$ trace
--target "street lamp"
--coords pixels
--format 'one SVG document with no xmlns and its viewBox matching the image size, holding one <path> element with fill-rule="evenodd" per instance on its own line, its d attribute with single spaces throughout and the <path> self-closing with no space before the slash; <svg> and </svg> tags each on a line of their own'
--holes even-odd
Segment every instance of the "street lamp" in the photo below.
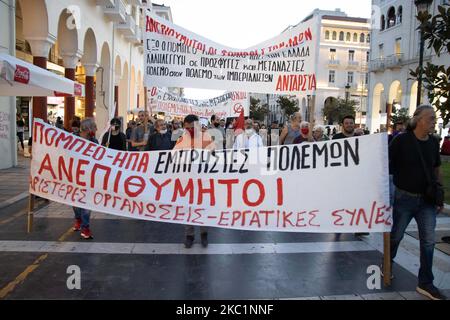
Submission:
<svg viewBox="0 0 450 320">
<path fill-rule="evenodd" d="M 421 102 L 422 81 L 423 67 L 423 63 L 424 47 L 425 43 L 424 38 L 424 26 L 425 22 L 423 17 L 428 11 L 428 7 L 434 0 L 415 0 L 414 2 L 416 6 L 418 14 L 420 18 L 420 44 L 419 67 L 418 84 L 417 95 L 417 101 L 416 106 L 419 106 Z"/>
<path fill-rule="evenodd" d="M 351 87 L 349 83 L 347 83 L 347 85 L 345 87 L 345 94 L 346 104 L 347 104 L 349 99 L 350 89 Z"/>
</svg>

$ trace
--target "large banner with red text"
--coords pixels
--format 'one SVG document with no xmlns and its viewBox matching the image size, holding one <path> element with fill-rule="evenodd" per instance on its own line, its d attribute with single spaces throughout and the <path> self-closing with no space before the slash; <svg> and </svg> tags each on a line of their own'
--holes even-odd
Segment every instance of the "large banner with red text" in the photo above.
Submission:
<svg viewBox="0 0 450 320">
<path fill-rule="evenodd" d="M 220 96 L 209 99 L 200 100 L 184 98 L 159 88 L 155 87 L 147 89 L 148 106 L 152 114 L 153 112 L 163 112 L 167 115 L 174 116 L 186 116 L 190 114 L 194 114 L 202 118 L 210 118 L 213 114 L 220 118 L 238 117 L 243 110 L 244 112 L 244 116 L 249 116 L 249 106 L 250 102 L 249 95 L 245 92 L 227 92 Z"/>
<path fill-rule="evenodd" d="M 145 77 L 144 82 L 147 87 L 181 87 L 251 92 L 269 94 L 289 94 L 302 95 L 313 94 L 316 88 L 316 55 L 320 36 L 317 19 L 313 18 L 288 29 L 276 37 L 255 46 L 244 49 L 234 49 L 216 43 L 176 25 L 154 14 L 147 10 L 145 25 L 143 29 L 145 50 L 144 55 Z"/>
<path fill-rule="evenodd" d="M 371 232 L 386 232 L 390 230 L 392 222 L 389 200 L 389 187 L 387 157 L 387 134 L 378 134 L 314 143 L 233 150 L 229 149 L 212 152 L 205 149 L 176 149 L 168 151 L 142 152 L 128 152 L 109 149 L 36 120 L 33 129 L 33 142 L 30 183 L 30 193 L 68 205 L 125 217 L 153 221 L 246 230 L 330 233 Z"/>
</svg>

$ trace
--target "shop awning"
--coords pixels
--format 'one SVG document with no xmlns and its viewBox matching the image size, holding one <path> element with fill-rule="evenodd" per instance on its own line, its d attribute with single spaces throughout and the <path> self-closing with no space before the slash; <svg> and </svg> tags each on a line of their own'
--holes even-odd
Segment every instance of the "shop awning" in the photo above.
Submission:
<svg viewBox="0 0 450 320">
<path fill-rule="evenodd" d="M 84 86 L 80 84 L 29 63 L 7 54 L 0 53 L 0 96 L 84 96 Z"/>
</svg>

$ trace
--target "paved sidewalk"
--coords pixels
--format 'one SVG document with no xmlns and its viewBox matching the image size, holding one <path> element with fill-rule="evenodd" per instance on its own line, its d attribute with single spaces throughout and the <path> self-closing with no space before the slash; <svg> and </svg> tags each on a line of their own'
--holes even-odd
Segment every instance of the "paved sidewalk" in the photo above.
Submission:
<svg viewBox="0 0 450 320">
<path fill-rule="evenodd" d="M 21 150 L 18 155 L 18 166 L 12 168 L 0 170 L 0 209 L 4 208 L 10 205 L 27 197 L 28 195 L 28 187 L 30 167 L 30 158 L 24 157 Z"/>
</svg>

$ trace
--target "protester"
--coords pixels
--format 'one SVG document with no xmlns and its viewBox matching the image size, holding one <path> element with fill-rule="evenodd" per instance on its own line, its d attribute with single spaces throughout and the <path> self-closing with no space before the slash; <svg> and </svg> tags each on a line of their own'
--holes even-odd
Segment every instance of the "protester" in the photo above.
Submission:
<svg viewBox="0 0 450 320">
<path fill-rule="evenodd" d="M 220 126 L 220 122 L 219 118 L 215 115 L 211 115 L 211 124 L 208 130 L 208 132 L 215 144 L 215 148 L 216 150 L 220 150 L 224 149 L 225 145 L 225 130 Z"/>
<path fill-rule="evenodd" d="M 60 129 L 63 129 L 63 122 L 60 116 L 58 116 L 55 123 L 55 126 Z"/>
<path fill-rule="evenodd" d="M 318 125 L 316 125 L 313 130 L 313 138 L 314 142 L 325 141 L 329 140 L 329 138 L 324 134 L 324 130 L 322 126 Z"/>
<path fill-rule="evenodd" d="M 174 148 L 175 149 L 203 149 L 214 150 L 215 145 L 207 132 L 201 132 L 201 130 L 199 122 L 199 118 L 195 115 L 190 115 L 186 116 L 183 123 L 185 131 L 181 137 L 178 140 Z M 193 244 L 195 237 L 195 231 L 194 226 L 190 225 L 185 225 L 185 242 L 184 244 L 186 248 L 191 248 Z M 201 241 L 202 247 L 207 247 L 208 243 L 208 230 L 205 226 L 200 226 Z"/>
<path fill-rule="evenodd" d="M 121 123 L 120 119 L 116 118 L 113 118 L 110 122 L 111 127 L 110 128 L 110 129 L 107 133 L 103 135 L 102 141 L 102 145 L 112 149 L 117 150 L 126 151 L 127 149 L 127 141 L 126 136 L 123 132 L 119 131 L 121 130 Z"/>
<path fill-rule="evenodd" d="M 348 115 L 343 118 L 342 125 L 343 129 L 341 133 L 334 134 L 332 139 L 340 139 L 344 138 L 353 137 L 355 134 L 355 119 L 352 115 Z"/>
<path fill-rule="evenodd" d="M 295 139 L 299 136 L 300 136 L 300 125 L 302 121 L 302 117 L 300 113 L 298 112 L 297 112 L 292 115 L 289 123 L 285 126 L 281 132 L 280 137 L 280 143 L 284 145 L 293 144 Z"/>
<path fill-rule="evenodd" d="M 405 126 L 402 120 L 398 122 L 394 123 L 393 131 L 391 135 L 390 133 L 388 136 L 388 143 L 390 143 L 393 139 L 394 138 L 399 134 L 403 133 L 405 130 Z"/>
<path fill-rule="evenodd" d="M 268 144 L 271 146 L 279 145 L 280 143 L 280 135 L 279 124 L 277 120 L 276 120 L 272 122 L 268 132 L 269 138 Z"/>
<path fill-rule="evenodd" d="M 426 196 L 428 187 L 433 184 L 442 182 L 440 168 L 441 164 L 438 141 L 432 136 L 436 123 L 436 116 L 432 106 L 428 105 L 420 105 L 416 110 L 407 129 L 406 133 L 397 135 L 389 146 L 389 168 L 392 175 L 395 187 L 395 194 L 393 208 L 393 223 L 391 233 L 391 261 L 395 258 L 401 241 L 412 218 L 416 220 L 419 231 L 420 251 L 420 265 L 418 280 L 417 292 L 434 300 L 443 300 L 447 298 L 433 284 L 434 277 L 432 269 L 435 240 L 436 217 L 443 207 L 443 203 L 439 201 L 432 201 Z"/>
<path fill-rule="evenodd" d="M 153 133 L 153 127 L 151 121 L 148 116 L 148 113 L 142 111 L 138 112 L 138 122 L 136 128 L 132 131 L 131 138 L 131 145 L 139 151 L 143 151 L 147 143 L 149 135 Z"/>
<path fill-rule="evenodd" d="M 233 149 L 241 149 L 256 148 L 263 147 L 264 145 L 261 136 L 257 134 L 254 128 L 253 120 L 252 119 L 248 119 L 246 120 L 245 121 L 245 131 L 241 133 L 236 136 L 235 141 L 233 145 Z"/>
<path fill-rule="evenodd" d="M 300 125 L 300 131 L 299 129 L 300 134 L 293 140 L 293 144 L 299 144 L 303 142 L 311 142 L 314 140 L 313 139 L 310 134 L 310 126 L 309 122 L 303 121 L 302 121 Z"/>
<path fill-rule="evenodd" d="M 137 149 L 133 147 L 132 148 L 131 140 L 131 136 L 132 132 L 136 126 L 136 122 L 133 120 L 132 120 L 128 122 L 127 128 L 125 134 L 126 134 L 127 148 L 128 151 L 136 151 Z"/>
<path fill-rule="evenodd" d="M 171 139 L 174 143 L 182 136 L 184 131 L 182 127 L 182 126 L 179 121 L 175 120 L 173 120 L 172 123 L 172 130 L 173 128 Z"/>
<path fill-rule="evenodd" d="M 149 138 L 146 146 L 144 151 L 149 151 L 170 150 L 174 147 L 176 141 L 172 141 L 172 133 L 167 130 L 167 126 L 164 120 L 159 119 L 155 121 L 155 131 Z"/>
<path fill-rule="evenodd" d="M 24 134 L 25 122 L 22 117 L 18 114 L 16 116 L 16 133 L 20 143 L 23 151 L 25 151 L 24 144 Z"/>
<path fill-rule="evenodd" d="M 80 234 L 82 239 L 93 239 L 93 237 L 90 228 L 90 215 L 91 211 L 87 209 L 81 208 L 73 207 L 75 218 L 75 222 L 73 227 L 73 231 L 79 231 L 81 228 L 81 232 Z M 98 144 L 98 142 L 95 136 L 97 130 L 97 126 L 92 118 L 87 118 L 82 120 L 80 124 L 80 129 L 79 136 L 85 139 Z"/>
<path fill-rule="evenodd" d="M 355 135 L 355 119 L 352 115 L 348 115 L 343 118 L 342 125 L 342 132 L 335 134 L 332 139 L 334 140 L 338 139 L 342 139 L 352 137 L 356 136 Z M 356 233 L 353 235 L 358 236 L 366 236 L 370 234 L 368 233 Z"/>
<path fill-rule="evenodd" d="M 74 117 L 72 121 L 71 122 L 71 132 L 76 135 L 79 135 L 80 131 L 80 121 L 78 117 Z"/>
</svg>

